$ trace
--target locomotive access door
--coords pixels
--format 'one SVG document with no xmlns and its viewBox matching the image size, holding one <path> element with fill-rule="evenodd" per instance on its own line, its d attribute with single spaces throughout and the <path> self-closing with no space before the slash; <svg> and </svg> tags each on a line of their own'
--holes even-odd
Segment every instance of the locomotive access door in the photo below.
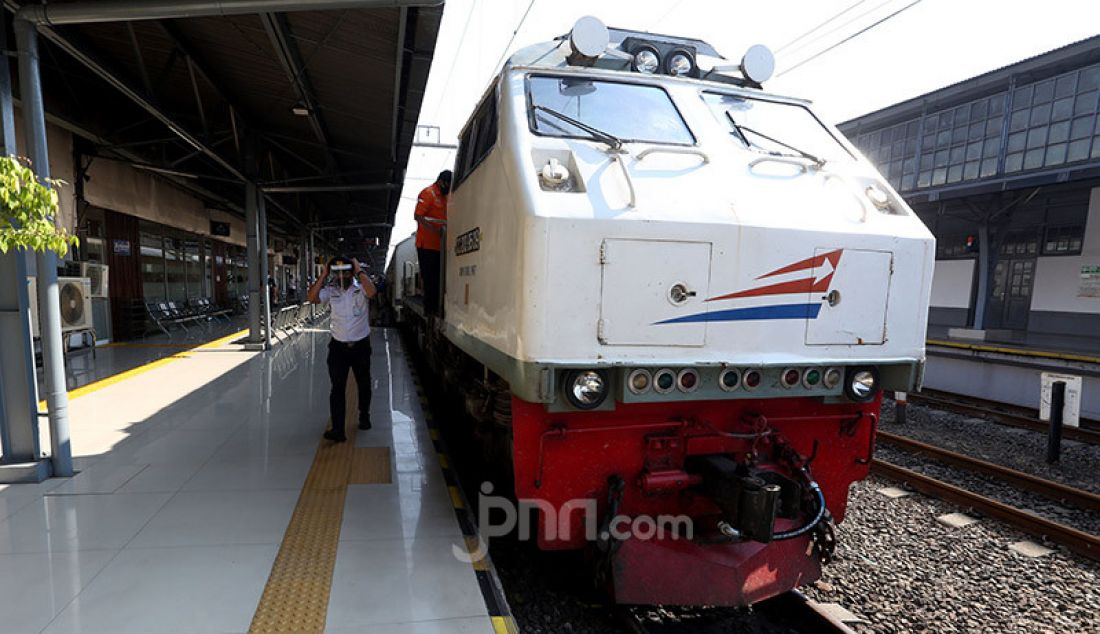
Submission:
<svg viewBox="0 0 1100 634">
<path fill-rule="evenodd" d="M 815 253 L 815 265 L 813 269 L 814 289 L 808 296 L 808 306 L 820 306 L 816 313 L 812 307 L 808 314 L 805 344 L 810 345 L 875 345 L 884 343 L 886 334 L 886 312 L 893 269 L 892 252 L 848 249 L 839 250 L 818 248 Z"/>
<path fill-rule="evenodd" d="M 698 316 L 706 317 L 710 275 L 711 243 L 655 240 L 618 240 L 604 240 L 601 246 L 602 291 L 597 337 L 600 343 L 607 345 L 684 346 L 704 346 L 707 322 Z M 689 320 L 679 323 L 660 323 L 685 317 Z"/>
</svg>

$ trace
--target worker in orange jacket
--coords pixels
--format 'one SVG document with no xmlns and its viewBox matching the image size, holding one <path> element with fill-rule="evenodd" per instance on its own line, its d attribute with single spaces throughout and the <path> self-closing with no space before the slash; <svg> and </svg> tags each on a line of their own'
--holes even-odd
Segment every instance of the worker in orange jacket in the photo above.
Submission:
<svg viewBox="0 0 1100 634">
<path fill-rule="evenodd" d="M 415 240 L 423 285 L 425 310 L 429 314 L 438 314 L 440 295 L 440 254 L 443 230 L 446 226 L 448 194 L 450 190 L 452 175 L 451 170 L 443 170 L 434 183 L 420 192 L 414 214 L 418 226 Z"/>
</svg>

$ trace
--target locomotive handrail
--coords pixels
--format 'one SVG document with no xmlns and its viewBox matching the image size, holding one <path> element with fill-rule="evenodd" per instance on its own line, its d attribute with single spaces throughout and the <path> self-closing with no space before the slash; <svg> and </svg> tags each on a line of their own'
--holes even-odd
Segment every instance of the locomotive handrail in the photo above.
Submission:
<svg viewBox="0 0 1100 634">
<path fill-rule="evenodd" d="M 609 153 L 612 161 L 618 163 L 627 182 L 630 198 L 628 206 L 632 208 L 636 207 L 636 194 L 632 178 L 627 167 L 625 162 L 622 158 L 623 151 L 613 150 Z"/>
<path fill-rule="evenodd" d="M 819 164 L 807 158 L 797 156 L 777 155 L 768 155 L 755 159 L 749 163 L 750 170 L 761 163 L 770 162 L 777 162 L 796 166 L 802 168 L 803 172 L 808 172 L 813 168 L 820 168 Z"/>
<path fill-rule="evenodd" d="M 660 153 L 684 155 L 693 155 L 702 158 L 703 164 L 710 164 L 710 157 L 702 149 L 691 147 L 668 147 L 654 146 L 642 150 L 636 155 L 638 160 L 640 161 L 650 154 L 656 153 Z"/>
</svg>

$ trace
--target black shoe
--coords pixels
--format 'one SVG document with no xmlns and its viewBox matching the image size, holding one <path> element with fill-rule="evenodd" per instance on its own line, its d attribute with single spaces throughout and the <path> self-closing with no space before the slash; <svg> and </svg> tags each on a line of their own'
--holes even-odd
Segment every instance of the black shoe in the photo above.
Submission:
<svg viewBox="0 0 1100 634">
<path fill-rule="evenodd" d="M 363 430 L 370 430 L 372 426 L 369 417 L 360 420 L 358 425 L 358 429 Z"/>
<path fill-rule="evenodd" d="M 331 429 L 324 432 L 323 437 L 328 440 L 338 443 L 347 441 L 347 438 L 345 434 L 333 429 Z"/>
</svg>

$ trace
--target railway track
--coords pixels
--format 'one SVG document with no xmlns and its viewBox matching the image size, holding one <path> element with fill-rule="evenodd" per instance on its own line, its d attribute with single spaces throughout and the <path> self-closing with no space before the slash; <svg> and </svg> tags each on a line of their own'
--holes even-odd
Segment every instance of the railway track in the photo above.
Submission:
<svg viewBox="0 0 1100 634">
<path fill-rule="evenodd" d="M 1018 408 L 1014 411 L 1000 404 L 932 391 L 923 391 L 919 393 L 912 393 L 907 396 L 910 403 L 926 405 L 934 408 L 980 418 L 1005 425 L 1034 431 L 1047 432 L 1050 424 L 1038 420 L 1033 413 L 1025 413 Z M 1086 426 L 1080 427 L 1062 426 L 1062 438 L 1100 445 L 1100 430 L 1096 429 L 1094 421 L 1083 421 Z"/>
<path fill-rule="evenodd" d="M 896 434 L 879 431 L 878 440 L 908 451 L 932 457 L 944 463 L 976 473 L 991 476 L 1001 481 L 1033 492 L 1065 505 L 1070 505 L 1080 509 L 1100 511 L 1100 495 L 1065 485 L 1061 483 L 1034 476 L 1030 474 L 918 441 Z"/>
<path fill-rule="evenodd" d="M 637 634 L 677 634 L 689 632 L 701 634 L 735 632 L 775 632 L 807 634 L 855 634 L 854 630 L 833 617 L 818 604 L 796 590 L 754 605 L 751 611 L 745 611 L 737 617 L 706 619 L 707 623 L 681 621 L 675 622 L 656 622 L 646 617 L 645 613 L 634 608 L 621 606 L 618 619 L 627 631 Z"/>
<path fill-rule="evenodd" d="M 1100 537 L 1079 530 L 1035 515 L 1026 511 L 896 465 L 875 458 L 872 463 L 872 472 L 887 478 L 907 484 L 920 492 L 1005 522 L 1031 535 L 1062 545 L 1083 556 L 1100 562 Z"/>
</svg>

